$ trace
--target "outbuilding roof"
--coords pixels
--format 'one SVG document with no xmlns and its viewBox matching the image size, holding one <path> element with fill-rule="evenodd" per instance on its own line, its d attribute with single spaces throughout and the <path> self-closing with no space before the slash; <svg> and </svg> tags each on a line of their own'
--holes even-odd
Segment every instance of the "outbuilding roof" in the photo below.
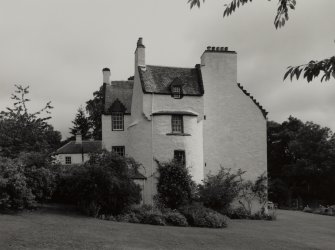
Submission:
<svg viewBox="0 0 335 250">
<path fill-rule="evenodd" d="M 70 141 L 62 147 L 57 150 L 56 153 L 57 154 L 75 154 L 90 153 L 94 153 L 100 151 L 102 148 L 102 141 L 82 141 L 81 143 L 77 143 L 74 141 Z"/>
<path fill-rule="evenodd" d="M 181 86 L 183 95 L 201 96 L 204 92 L 201 74 L 200 65 L 198 65 L 194 68 L 189 68 L 171 67 L 159 66 L 147 65 L 145 66 L 139 66 L 138 68 L 141 81 L 142 87 L 144 93 L 169 94 L 171 94 L 171 85 L 177 79 Z"/>
<path fill-rule="evenodd" d="M 110 109 L 114 102 L 118 100 L 118 101 L 122 103 L 125 108 L 125 114 L 130 114 L 131 112 L 131 105 L 132 101 L 133 87 L 134 82 L 133 80 L 130 80 L 126 81 L 112 81 L 110 85 L 105 84 L 104 87 L 104 111 L 105 115 L 110 113 Z"/>
</svg>

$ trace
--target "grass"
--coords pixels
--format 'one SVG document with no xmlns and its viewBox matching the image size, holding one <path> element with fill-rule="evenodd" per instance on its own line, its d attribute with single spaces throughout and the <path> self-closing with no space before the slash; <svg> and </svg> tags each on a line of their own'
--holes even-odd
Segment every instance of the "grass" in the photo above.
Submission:
<svg viewBox="0 0 335 250">
<path fill-rule="evenodd" d="M 276 221 L 231 220 L 229 227 L 225 229 L 185 228 L 121 223 L 94 219 L 85 217 L 69 212 L 47 209 L 42 209 L 34 212 L 26 212 L 15 215 L 0 215 L 0 249 L 171 249 L 302 249 L 335 249 L 335 217 L 323 216 L 295 211 L 278 210 Z"/>
</svg>

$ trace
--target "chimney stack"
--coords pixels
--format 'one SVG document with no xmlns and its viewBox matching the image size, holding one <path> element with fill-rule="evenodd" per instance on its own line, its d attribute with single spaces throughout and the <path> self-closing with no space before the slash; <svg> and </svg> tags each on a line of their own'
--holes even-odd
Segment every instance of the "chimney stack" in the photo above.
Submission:
<svg viewBox="0 0 335 250">
<path fill-rule="evenodd" d="M 109 68 L 105 68 L 102 70 L 103 74 L 103 83 L 110 84 L 110 77 L 111 75 L 110 70 Z"/>
<path fill-rule="evenodd" d="M 75 144 L 82 144 L 82 135 L 78 133 L 77 135 L 76 133 L 76 137 Z"/>
<path fill-rule="evenodd" d="M 137 47 L 135 53 L 135 66 L 137 69 L 137 66 L 145 66 L 145 47 L 143 43 L 143 39 L 144 38 L 140 37 L 137 42 Z"/>
</svg>

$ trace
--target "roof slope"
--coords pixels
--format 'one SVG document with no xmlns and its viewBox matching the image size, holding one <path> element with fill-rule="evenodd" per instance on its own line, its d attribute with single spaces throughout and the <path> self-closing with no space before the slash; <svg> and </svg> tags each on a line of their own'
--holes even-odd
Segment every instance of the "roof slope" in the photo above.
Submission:
<svg viewBox="0 0 335 250">
<path fill-rule="evenodd" d="M 56 153 L 57 154 L 73 154 L 90 153 L 94 153 L 100 151 L 102 148 L 102 141 L 82 141 L 82 143 L 77 143 L 76 145 L 75 141 L 70 141 L 62 147 L 57 150 Z"/>
<path fill-rule="evenodd" d="M 124 113 L 129 114 L 131 113 L 131 108 L 133 89 L 134 81 L 130 80 L 127 81 L 112 81 L 110 85 L 105 84 L 104 87 L 104 114 L 108 114 L 111 106 L 117 99 L 123 104 L 126 109 Z"/>
<path fill-rule="evenodd" d="M 191 95 L 200 96 L 204 94 L 200 66 L 198 65 L 194 68 L 185 68 L 171 67 L 157 66 L 147 65 L 145 66 L 139 66 L 139 73 L 141 81 L 142 87 L 144 93 L 170 94 L 171 94 L 170 86 L 173 81 L 177 78 L 181 81 L 181 84 L 183 95 Z"/>
<path fill-rule="evenodd" d="M 260 104 L 254 97 L 250 95 L 250 93 L 246 90 L 244 88 L 240 83 L 237 83 L 238 87 L 242 90 L 244 94 L 250 97 L 250 98 L 256 105 L 260 110 L 262 113 L 265 119 L 267 118 L 267 115 L 268 113 Z"/>
</svg>

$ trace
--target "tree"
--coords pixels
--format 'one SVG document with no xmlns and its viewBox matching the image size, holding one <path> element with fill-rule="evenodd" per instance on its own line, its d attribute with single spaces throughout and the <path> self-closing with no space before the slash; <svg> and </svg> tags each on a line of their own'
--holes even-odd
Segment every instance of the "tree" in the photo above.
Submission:
<svg viewBox="0 0 335 250">
<path fill-rule="evenodd" d="M 329 192 L 332 188 L 335 177 L 335 152 L 334 135 L 330 129 L 310 122 L 304 123 L 298 119 L 293 117 L 289 117 L 288 121 L 285 121 L 281 124 L 270 122 L 268 124 L 268 174 L 271 182 L 269 195 L 270 199 L 282 205 L 292 205 L 292 199 L 298 199 L 304 203 L 319 202 L 324 202 L 331 203 L 335 202 L 334 197 Z"/>
<path fill-rule="evenodd" d="M 103 90 L 103 86 L 101 86 L 99 90 L 94 92 L 93 94 L 93 98 L 86 102 L 86 111 L 89 113 L 88 118 L 91 124 L 92 130 L 92 134 L 93 138 L 97 140 L 101 140 L 102 138 L 102 130 L 101 117 L 103 109 L 103 96 L 104 92 Z"/>
<path fill-rule="evenodd" d="M 78 110 L 74 120 L 73 122 L 72 120 L 73 126 L 70 130 L 70 132 L 74 137 L 78 134 L 81 134 L 83 139 L 89 139 L 91 135 L 90 131 L 91 127 L 91 124 L 88 118 L 85 113 L 85 111 L 81 106 Z"/>
<path fill-rule="evenodd" d="M 289 66 L 287 71 L 284 76 L 284 81 L 289 75 L 291 82 L 294 77 L 298 80 L 301 75 L 309 82 L 320 75 L 322 72 L 321 83 L 324 79 L 326 81 L 330 80 L 331 76 L 335 79 L 335 56 L 324 59 L 320 61 L 312 60 L 308 63 L 297 66 Z M 290 18 L 288 14 L 290 9 L 294 11 L 296 4 L 296 0 L 278 0 L 278 4 L 277 13 L 274 20 L 274 24 L 276 29 L 284 26 L 286 22 Z M 223 17 L 227 17 L 235 12 L 237 8 L 247 3 L 252 2 L 252 0 L 232 0 L 229 4 L 225 4 L 225 9 L 223 13 Z M 195 6 L 200 7 L 201 0 L 187 0 L 191 8 Z M 300 73 L 304 72 L 303 75 Z M 205 2 L 205 0 L 202 1 Z"/>
<path fill-rule="evenodd" d="M 23 87 L 20 85 L 15 85 L 16 89 L 11 99 L 15 101 L 12 108 L 7 107 L 6 111 L 0 111 L 0 155 L 7 157 L 16 157 L 21 152 L 26 152 L 30 151 L 39 152 L 50 152 L 58 148 L 61 139 L 61 135 L 59 131 L 55 131 L 51 125 L 46 122 L 52 117 L 49 116 L 40 118 L 41 114 L 46 113 L 49 115 L 52 108 L 50 101 L 43 108 L 36 112 L 32 113 L 28 112 L 27 103 L 31 100 L 26 97 L 29 92 L 29 87 Z"/>
</svg>

